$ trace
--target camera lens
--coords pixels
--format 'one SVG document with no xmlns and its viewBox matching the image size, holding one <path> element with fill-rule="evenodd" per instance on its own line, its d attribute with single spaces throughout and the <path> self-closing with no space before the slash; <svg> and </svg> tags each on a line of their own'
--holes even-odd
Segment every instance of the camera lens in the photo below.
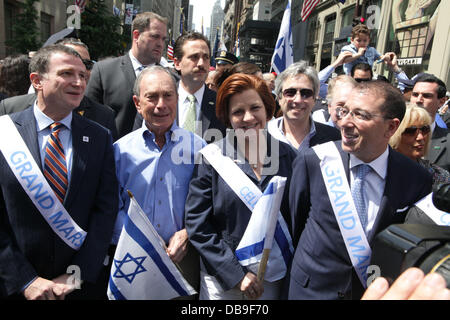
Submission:
<svg viewBox="0 0 450 320">
<path fill-rule="evenodd" d="M 443 246 L 438 248 L 427 256 L 419 266 L 425 273 L 429 273 L 436 272 L 442 275 L 445 279 L 447 284 L 447 288 L 450 288 L 450 244 L 448 243 Z"/>
</svg>

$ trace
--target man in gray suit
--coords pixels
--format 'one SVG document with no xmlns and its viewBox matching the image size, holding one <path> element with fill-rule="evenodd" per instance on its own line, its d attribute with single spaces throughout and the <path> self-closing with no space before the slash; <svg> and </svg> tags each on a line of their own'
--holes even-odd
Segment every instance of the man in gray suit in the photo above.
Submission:
<svg viewBox="0 0 450 320">
<path fill-rule="evenodd" d="M 432 132 L 433 132 L 427 158 L 433 163 L 449 171 L 450 169 L 450 134 L 449 130 L 438 126 L 435 121 L 438 110 L 445 102 L 446 87 L 444 82 L 432 74 L 424 74 L 416 79 L 411 96 L 411 102 L 426 109 L 432 118 L 433 119 L 432 128 Z"/>
<path fill-rule="evenodd" d="M 115 120 L 119 138 L 132 131 L 136 115 L 136 109 L 132 98 L 133 94 L 133 86 L 136 79 L 142 69 L 150 65 L 159 64 L 165 46 L 165 42 L 167 38 L 167 19 L 152 12 L 145 12 L 137 15 L 132 24 L 132 43 L 131 50 L 123 56 L 98 62 L 95 65 L 92 71 L 90 81 L 87 88 L 86 95 L 90 98 L 100 103 L 110 106 L 115 112 Z"/>
</svg>

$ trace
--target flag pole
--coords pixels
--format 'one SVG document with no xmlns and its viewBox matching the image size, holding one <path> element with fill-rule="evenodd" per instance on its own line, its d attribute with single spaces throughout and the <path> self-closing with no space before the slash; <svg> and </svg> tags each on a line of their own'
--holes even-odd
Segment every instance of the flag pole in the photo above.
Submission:
<svg viewBox="0 0 450 320">
<path fill-rule="evenodd" d="M 265 274 L 269 256 L 270 254 L 271 249 L 263 249 L 263 252 L 261 260 L 259 266 L 257 274 L 257 279 L 262 282 L 264 279 Z"/>
</svg>

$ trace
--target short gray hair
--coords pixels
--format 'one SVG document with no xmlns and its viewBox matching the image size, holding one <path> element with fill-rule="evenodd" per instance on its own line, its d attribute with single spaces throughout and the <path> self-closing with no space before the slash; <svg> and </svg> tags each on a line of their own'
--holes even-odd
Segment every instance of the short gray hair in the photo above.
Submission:
<svg viewBox="0 0 450 320">
<path fill-rule="evenodd" d="M 139 75 L 136 80 L 133 89 L 133 94 L 137 96 L 138 98 L 140 95 L 140 85 L 142 80 L 147 74 L 152 73 L 163 72 L 169 75 L 172 81 L 174 89 L 177 94 L 177 83 L 175 78 L 173 74 L 167 69 L 161 66 L 157 65 L 153 65 L 144 69 Z"/>
<path fill-rule="evenodd" d="M 334 92 L 336 87 L 347 85 L 354 87 L 358 84 L 357 83 L 355 79 L 347 75 L 340 75 L 336 77 L 331 79 L 328 83 L 328 89 L 326 99 L 329 105 L 330 104 L 331 104 Z"/>
<path fill-rule="evenodd" d="M 275 81 L 275 92 L 277 97 L 281 98 L 283 83 L 288 79 L 302 74 L 306 76 L 310 80 L 313 85 L 314 94 L 315 98 L 319 92 L 320 84 L 317 72 L 314 67 L 308 65 L 307 61 L 302 60 L 292 64 L 279 75 L 277 77 Z"/>
</svg>

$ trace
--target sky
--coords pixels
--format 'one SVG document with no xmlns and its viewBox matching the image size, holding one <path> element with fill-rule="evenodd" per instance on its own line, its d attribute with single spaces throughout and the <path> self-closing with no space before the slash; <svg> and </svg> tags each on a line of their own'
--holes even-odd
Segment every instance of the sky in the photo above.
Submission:
<svg viewBox="0 0 450 320">
<path fill-rule="evenodd" d="M 203 15 L 203 23 L 205 33 L 206 29 L 210 27 L 211 17 L 213 7 L 216 0 L 190 0 L 190 5 L 194 5 L 193 16 L 193 22 L 197 31 L 201 31 L 202 17 Z M 225 0 L 221 0 L 221 5 L 223 9 L 225 5 Z"/>
</svg>

